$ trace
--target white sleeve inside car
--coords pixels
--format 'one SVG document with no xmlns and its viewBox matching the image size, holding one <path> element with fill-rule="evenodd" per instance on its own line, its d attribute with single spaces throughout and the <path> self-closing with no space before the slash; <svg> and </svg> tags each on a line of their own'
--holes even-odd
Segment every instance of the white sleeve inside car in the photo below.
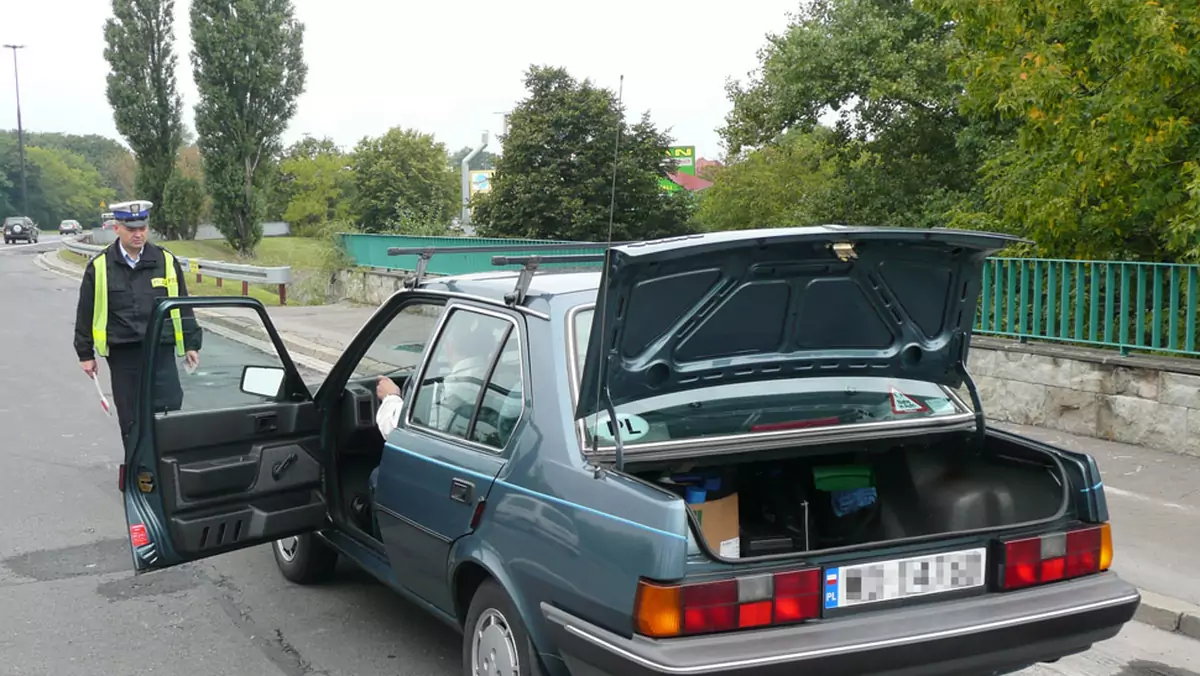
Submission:
<svg viewBox="0 0 1200 676">
<path fill-rule="evenodd" d="M 396 429 L 402 412 L 404 403 L 402 398 L 396 395 L 389 395 L 381 402 L 377 412 L 376 419 L 377 425 L 382 435 L 386 438 Z"/>
</svg>

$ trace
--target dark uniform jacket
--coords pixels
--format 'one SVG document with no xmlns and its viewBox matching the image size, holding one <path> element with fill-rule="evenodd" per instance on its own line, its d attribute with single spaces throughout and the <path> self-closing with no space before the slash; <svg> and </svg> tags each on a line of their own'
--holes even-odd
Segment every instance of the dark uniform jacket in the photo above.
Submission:
<svg viewBox="0 0 1200 676">
<path fill-rule="evenodd" d="M 105 250 L 108 282 L 108 343 L 111 348 L 142 343 L 157 299 L 169 295 L 165 287 L 152 285 L 152 279 L 165 277 L 165 259 L 162 248 L 150 242 L 145 243 L 140 259 L 134 267 L 129 266 L 117 240 Z M 90 261 L 83 276 L 77 311 L 74 344 L 80 362 L 95 359 L 92 330 L 95 284 L 95 267 Z M 182 308 L 181 312 L 185 349 L 190 351 L 201 349 L 201 331 L 190 308 Z M 175 263 L 180 297 L 187 295 L 184 274 L 177 257 Z M 161 337 L 163 343 L 174 344 L 173 326 L 168 318 Z"/>
</svg>

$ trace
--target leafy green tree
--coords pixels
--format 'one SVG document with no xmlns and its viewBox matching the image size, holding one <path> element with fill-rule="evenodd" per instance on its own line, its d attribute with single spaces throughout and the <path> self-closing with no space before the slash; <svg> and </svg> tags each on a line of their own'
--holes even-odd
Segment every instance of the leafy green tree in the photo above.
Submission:
<svg viewBox="0 0 1200 676">
<path fill-rule="evenodd" d="M 30 216 L 43 228 L 54 228 L 61 220 L 73 219 L 92 225 L 99 224 L 100 201 L 111 201 L 114 192 L 105 185 L 98 171 L 80 155 L 64 150 L 50 149 L 33 146 L 27 148 L 27 157 L 31 168 L 30 177 Z"/>
<path fill-rule="evenodd" d="M 473 217 L 483 233 L 492 236 L 605 241 L 609 234 L 610 205 L 614 205 L 612 235 L 614 239 L 646 239 L 690 232 L 691 195 L 665 195 L 658 182 L 674 169 L 664 157 L 672 139 L 656 129 L 647 114 L 631 125 L 626 122 L 613 91 L 595 86 L 590 80 L 578 81 L 562 68 L 534 66 L 528 72 L 524 82 L 529 95 L 511 112 L 503 154 L 496 162 L 492 192 L 478 196 Z M 620 133 L 615 201 L 612 190 L 615 133 Z"/>
<path fill-rule="evenodd" d="M 846 222 L 847 182 L 844 177 L 845 171 L 833 131 L 818 126 L 813 132 L 790 132 L 777 141 L 718 171 L 713 186 L 701 193 L 695 220 L 706 230 L 724 230 L 795 226 Z"/>
<path fill-rule="evenodd" d="M 250 255 L 262 237 L 262 219 L 265 209 L 264 190 L 269 186 L 272 160 L 281 148 L 280 138 L 296 109 L 296 100 L 303 91 L 307 72 L 302 53 L 304 26 L 295 19 L 292 0 L 192 0 L 191 9 L 193 75 L 201 98 L 196 108 L 196 128 L 205 171 L 205 186 L 212 197 L 214 221 L 232 247 L 240 253 Z"/>
<path fill-rule="evenodd" d="M 962 210 L 958 220 L 965 225 L 982 221 L 1030 237 L 1044 255 L 1090 258 L 1131 257 L 1156 260 L 1200 258 L 1200 132 L 1194 117 L 1200 105 L 1200 7 L 1196 0 L 1170 2 L 1066 0 L 1052 3 L 1014 0 L 998 4 L 954 0 L 920 0 L 919 4 L 953 26 L 961 49 L 954 64 L 966 83 L 964 111 L 978 120 L 1004 120 L 1018 131 L 993 144 L 983 168 L 983 208 Z"/>
<path fill-rule="evenodd" d="M 199 179 L 176 172 L 172 176 L 165 190 L 163 207 L 154 219 L 155 229 L 170 240 L 190 240 L 195 238 L 206 206 L 203 184 Z"/>
<path fill-rule="evenodd" d="M 174 170 L 177 152 L 182 142 L 182 99 L 178 92 L 175 72 L 177 61 L 174 51 L 174 0 L 112 0 L 113 16 L 106 21 L 104 28 L 105 47 L 104 55 L 111 69 L 107 79 L 107 98 L 113 109 L 116 127 L 132 148 L 137 160 L 136 188 L 140 197 L 161 205 L 166 185 Z"/>
<path fill-rule="evenodd" d="M 365 232 L 404 232 L 406 224 L 421 221 L 446 227 L 453 216 L 459 200 L 459 174 L 449 169 L 446 147 L 431 135 L 414 130 L 396 127 L 377 137 L 362 139 L 356 147 L 352 164 L 355 189 L 352 208 Z"/>
<path fill-rule="evenodd" d="M 20 161 L 16 135 L 15 130 L 0 133 L 0 214 L 4 215 L 19 214 L 21 202 L 20 189 Z"/>
<path fill-rule="evenodd" d="M 831 110 L 839 113 L 833 128 L 847 191 L 844 199 L 813 215 L 821 221 L 847 217 L 863 224 L 896 225 L 937 225 L 945 220 L 940 211 L 951 195 L 965 195 L 974 188 L 978 156 L 959 147 L 958 136 L 969 125 L 958 111 L 960 85 L 948 72 L 953 49 L 953 28 L 905 0 L 814 0 L 802 9 L 783 34 L 770 36 L 760 56 L 761 68 L 746 82 L 731 82 L 727 89 L 733 107 L 721 132 L 732 160 L 775 142 L 788 130 L 812 131 Z"/>
<path fill-rule="evenodd" d="M 115 191 L 117 200 L 138 198 L 134 191 L 134 174 L 129 168 L 136 169 L 136 160 L 128 149 L 115 140 L 95 134 L 78 135 L 55 132 L 32 132 L 25 131 L 27 145 L 73 152 L 81 156 L 100 173 L 105 185 Z"/>
<path fill-rule="evenodd" d="M 335 147 L 311 154 L 298 153 L 284 159 L 280 164 L 280 170 L 289 192 L 289 199 L 283 218 L 293 227 L 293 234 L 304 235 L 316 233 L 326 222 L 348 218 L 354 186 L 354 172 L 349 165 L 350 159 Z"/>
</svg>

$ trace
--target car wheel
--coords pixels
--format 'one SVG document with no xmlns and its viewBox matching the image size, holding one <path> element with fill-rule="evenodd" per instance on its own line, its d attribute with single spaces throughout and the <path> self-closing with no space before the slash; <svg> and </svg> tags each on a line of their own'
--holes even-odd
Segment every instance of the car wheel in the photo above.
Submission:
<svg viewBox="0 0 1200 676">
<path fill-rule="evenodd" d="M 499 584 L 490 579 L 483 582 L 473 596 L 464 626 L 463 639 L 463 673 L 467 676 L 493 675 L 514 676 L 543 676 L 544 673 L 531 640 L 515 605 Z"/>
<path fill-rule="evenodd" d="M 336 552 L 312 534 L 305 534 L 276 540 L 272 546 L 277 566 L 285 578 L 294 583 L 306 585 L 315 584 L 326 581 L 333 577 L 338 557 Z"/>
</svg>

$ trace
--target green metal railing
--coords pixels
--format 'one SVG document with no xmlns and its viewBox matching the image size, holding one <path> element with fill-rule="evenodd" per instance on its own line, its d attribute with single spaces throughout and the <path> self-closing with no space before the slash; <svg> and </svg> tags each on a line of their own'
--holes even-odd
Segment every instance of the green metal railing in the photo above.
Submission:
<svg viewBox="0 0 1200 676">
<path fill-rule="evenodd" d="M 1197 347 L 1197 306 L 1200 295 L 1200 265 L 1047 259 L 992 258 L 985 262 L 979 308 L 974 329 L 977 334 L 1011 337 L 1023 340 L 1043 340 L 1115 348 L 1125 355 L 1134 350 L 1200 357 Z"/>
<path fill-rule="evenodd" d="M 390 256 L 386 253 L 389 247 L 437 247 L 441 249 L 472 246 L 497 245 L 567 243 L 558 241 L 497 238 L 418 236 L 371 234 L 341 234 L 343 245 L 347 253 L 358 266 L 400 270 L 414 270 L 417 262 L 416 255 Z M 442 253 L 430 259 L 427 270 L 430 274 L 443 275 L 460 275 L 502 269 L 519 269 L 519 265 L 503 266 L 493 266 L 491 262 L 492 254 L 473 252 L 460 254 Z M 554 251 L 555 255 L 603 254 L 603 248 L 581 247 L 577 249 Z M 545 267 L 599 267 L 599 264 L 552 264 Z M 537 252 L 532 250 L 528 252 L 506 251 L 505 255 L 512 256 L 531 255 Z"/>
<path fill-rule="evenodd" d="M 1029 340 L 1050 341 L 1119 349 L 1121 353 L 1145 351 L 1184 356 L 1200 356 L 1197 344 L 1197 307 L 1200 297 L 1200 266 L 1171 264 L 1047 259 L 991 258 L 985 264 L 975 327 L 976 334 Z M 341 235 L 347 252 L 360 267 L 414 270 L 417 256 L 387 256 L 387 247 L 461 247 L 465 246 L 562 243 L 558 241 L 467 237 L 426 237 L 397 235 L 347 234 Z M 431 259 L 427 271 L 443 276 L 494 270 L 489 253 L 442 254 Z M 555 253 L 587 254 L 600 253 L 601 249 L 583 248 Z"/>
</svg>

